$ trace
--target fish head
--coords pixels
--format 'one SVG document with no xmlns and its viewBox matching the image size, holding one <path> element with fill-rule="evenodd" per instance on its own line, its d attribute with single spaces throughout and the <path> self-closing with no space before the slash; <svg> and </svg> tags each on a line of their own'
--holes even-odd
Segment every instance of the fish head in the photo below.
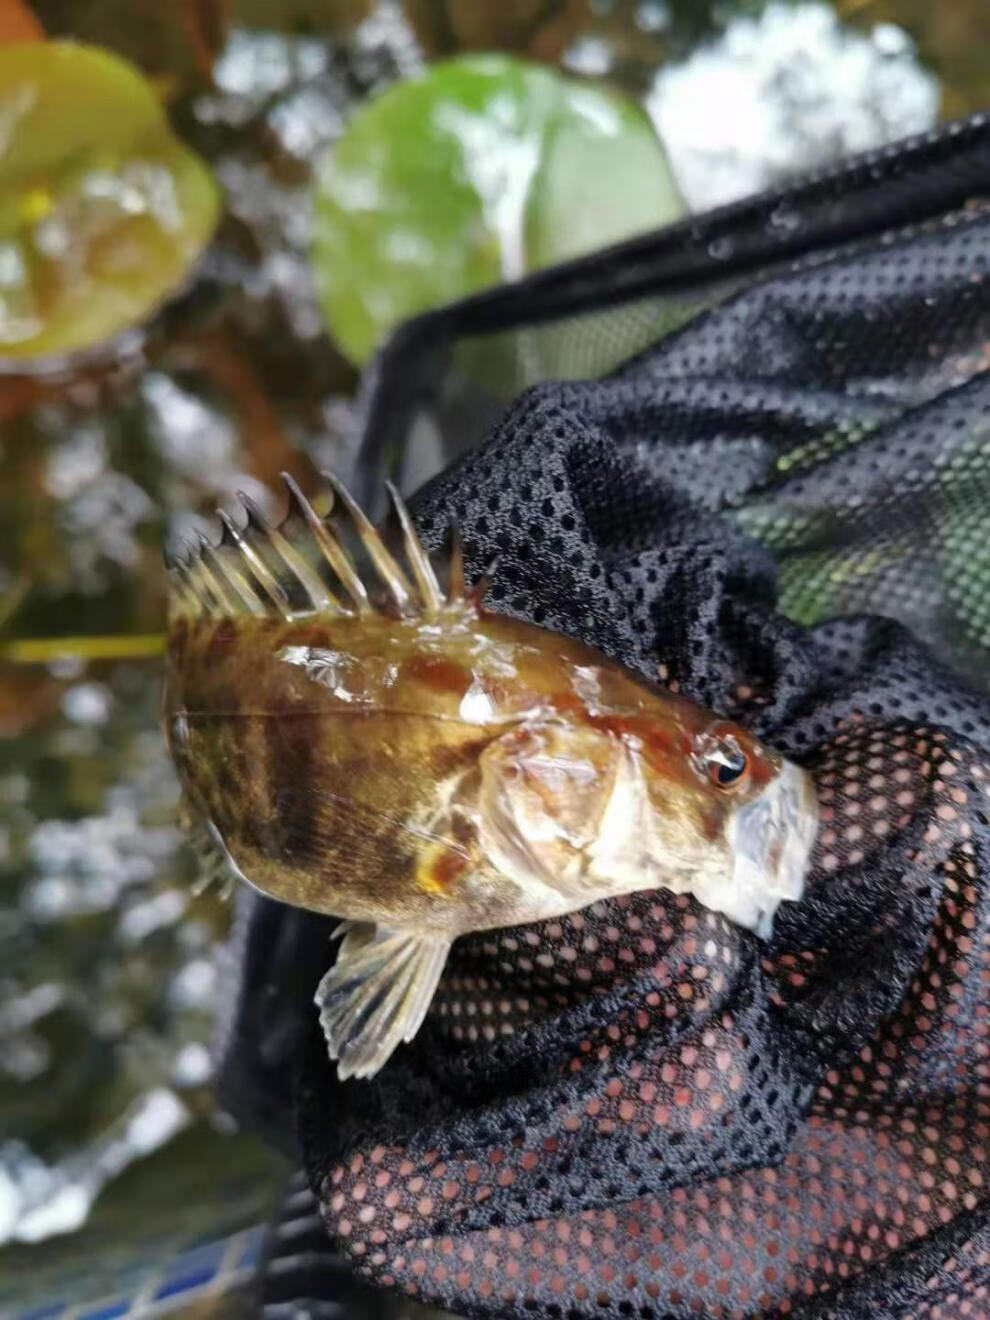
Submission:
<svg viewBox="0 0 990 1320">
<path fill-rule="evenodd" d="M 642 771 L 651 808 L 650 821 L 660 867 L 666 855 L 682 874 L 678 888 L 686 886 L 701 902 L 765 938 L 770 934 L 773 916 L 781 901 L 801 898 L 818 824 L 817 796 L 811 776 L 737 724 L 713 716 L 689 703 L 668 709 L 661 722 L 667 730 L 667 739 L 658 739 L 655 719 L 652 739 L 643 744 Z M 665 755 L 652 751 L 658 741 L 665 744 Z"/>
<path fill-rule="evenodd" d="M 559 910 L 607 896 L 656 886 L 692 894 L 702 903 L 766 938 L 779 902 L 800 899 L 819 816 L 811 777 L 736 724 L 716 718 L 690 702 L 660 694 L 637 709 L 575 708 L 528 721 L 492 744 L 483 757 L 482 817 L 487 826 L 486 846 L 499 868 L 561 895 Z"/>
</svg>

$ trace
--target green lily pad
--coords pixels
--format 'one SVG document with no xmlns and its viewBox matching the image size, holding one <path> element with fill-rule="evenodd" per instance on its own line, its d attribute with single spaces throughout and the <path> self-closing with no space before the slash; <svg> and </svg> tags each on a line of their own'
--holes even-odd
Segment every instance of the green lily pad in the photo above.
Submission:
<svg viewBox="0 0 990 1320">
<path fill-rule="evenodd" d="M 329 327 L 341 349 L 355 362 L 363 362 L 393 327 L 412 314 L 672 221 L 685 210 L 659 139 L 640 107 L 618 95 L 564 78 L 547 69 L 502 56 L 472 56 L 436 64 L 421 77 L 394 86 L 356 112 L 342 137 L 319 161 L 316 172 L 314 263 L 318 292 Z"/>
<path fill-rule="evenodd" d="M 204 163 L 175 137 L 149 83 L 131 65 L 106 51 L 69 42 L 29 42 L 0 46 L 0 358 L 28 359 L 65 353 L 96 344 L 141 321 L 185 276 L 214 231 L 219 209 L 218 190 Z"/>
</svg>

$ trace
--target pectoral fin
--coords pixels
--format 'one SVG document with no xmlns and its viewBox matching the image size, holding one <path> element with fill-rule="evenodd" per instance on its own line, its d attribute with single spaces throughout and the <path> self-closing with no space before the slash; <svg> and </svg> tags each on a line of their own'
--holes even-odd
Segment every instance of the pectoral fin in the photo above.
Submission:
<svg viewBox="0 0 990 1320">
<path fill-rule="evenodd" d="M 192 886 L 192 894 L 197 898 L 212 886 L 216 886 L 219 895 L 224 901 L 229 900 L 234 891 L 237 875 L 225 850 L 208 824 L 195 818 L 187 808 L 180 810 L 180 823 L 188 832 L 189 842 L 197 863 L 197 877 Z"/>
<path fill-rule="evenodd" d="M 337 1060 L 339 1078 L 367 1078 L 377 1073 L 400 1043 L 410 1041 L 421 1025 L 434 993 L 450 947 L 450 940 L 441 935 L 428 935 L 366 923 L 344 922 L 336 934 L 342 939 L 336 963 L 321 980 L 315 996 L 331 1059 Z"/>
</svg>

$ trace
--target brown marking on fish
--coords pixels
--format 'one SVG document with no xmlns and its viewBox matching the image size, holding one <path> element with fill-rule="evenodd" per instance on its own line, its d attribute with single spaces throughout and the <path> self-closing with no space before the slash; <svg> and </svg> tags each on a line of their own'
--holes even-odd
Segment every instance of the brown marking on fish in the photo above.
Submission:
<svg viewBox="0 0 990 1320">
<path fill-rule="evenodd" d="M 231 619 L 224 619 L 219 622 L 205 641 L 205 653 L 208 661 L 216 661 L 231 651 L 238 641 L 238 631 L 235 621 Z M 184 624 L 185 620 L 179 621 Z"/>
<path fill-rule="evenodd" d="M 292 644 L 297 646 L 320 650 L 332 649 L 332 643 L 325 624 L 318 622 L 308 622 L 301 625 L 295 625 L 290 629 Z"/>
<path fill-rule="evenodd" d="M 463 697 L 472 684 L 473 674 L 461 665 L 440 656 L 430 655 L 420 655 L 406 662 L 404 669 L 406 676 L 438 692 L 453 694 Z"/>
<path fill-rule="evenodd" d="M 187 643 L 190 631 L 190 625 L 188 619 L 182 615 L 174 620 L 169 630 L 169 646 L 175 650 L 183 650 Z"/>
</svg>

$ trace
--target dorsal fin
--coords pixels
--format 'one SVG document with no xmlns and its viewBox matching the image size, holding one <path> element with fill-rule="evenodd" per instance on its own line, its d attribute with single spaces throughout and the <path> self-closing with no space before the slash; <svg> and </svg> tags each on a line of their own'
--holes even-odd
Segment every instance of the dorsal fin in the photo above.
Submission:
<svg viewBox="0 0 990 1320">
<path fill-rule="evenodd" d="M 321 519 L 289 474 L 281 474 L 288 496 L 288 510 L 280 522 L 272 524 L 248 495 L 238 493 L 246 518 L 242 525 L 221 510 L 222 535 L 215 544 L 203 536 L 168 560 L 171 608 L 178 614 L 226 618 L 242 613 L 290 618 L 313 613 L 345 616 L 372 613 L 375 593 L 393 616 L 431 615 L 456 603 L 467 609 L 477 600 L 477 592 L 466 589 L 459 541 L 454 537 L 447 590 L 442 588 L 402 498 L 389 482 L 388 488 L 401 535 L 401 552 L 394 554 L 336 475 L 325 474 L 335 499 L 329 515 Z M 346 545 L 346 533 L 362 547 L 379 585 L 374 594 L 354 557 Z"/>
</svg>

